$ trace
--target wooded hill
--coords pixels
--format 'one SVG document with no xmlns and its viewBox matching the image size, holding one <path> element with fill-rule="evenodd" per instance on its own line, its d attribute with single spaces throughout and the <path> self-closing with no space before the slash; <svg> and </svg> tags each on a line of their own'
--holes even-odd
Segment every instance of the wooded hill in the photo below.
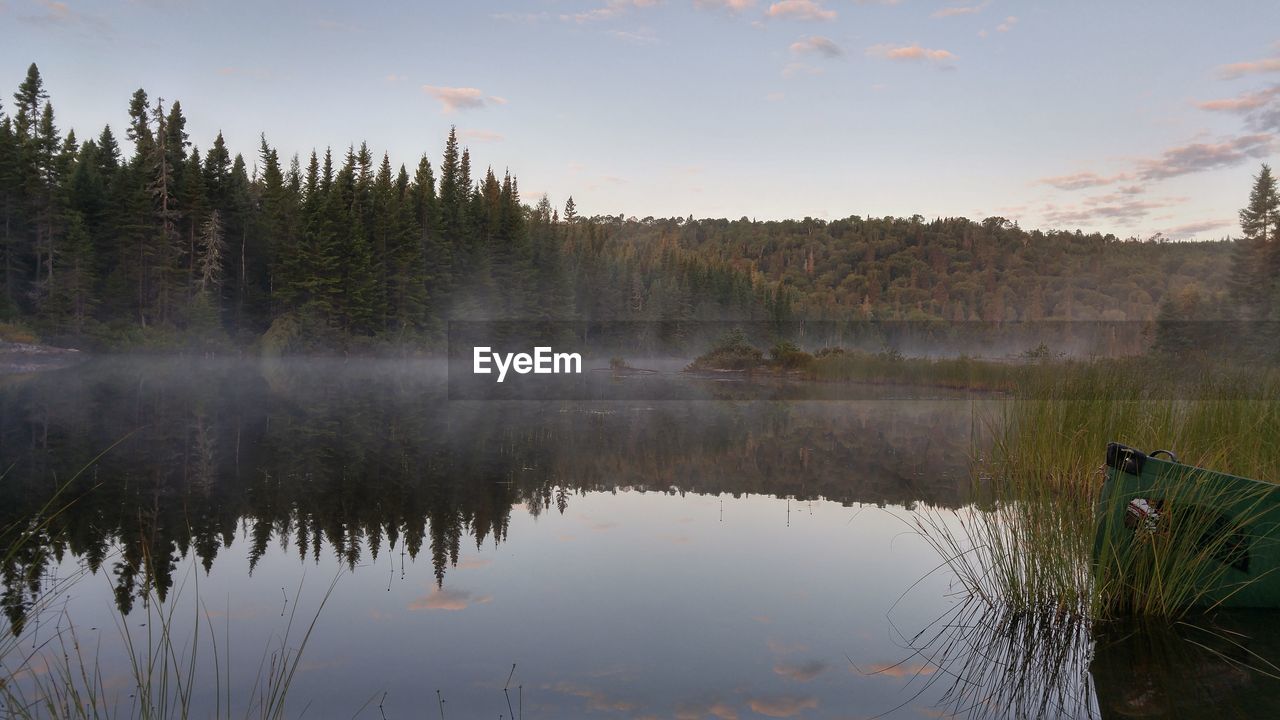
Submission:
<svg viewBox="0 0 1280 720">
<path fill-rule="evenodd" d="M 214 350 L 257 346 L 272 352 L 432 348 L 443 342 L 447 320 L 500 318 L 692 322 L 704 320 L 934 320 L 1154 319 L 1163 300 L 1197 287 L 1211 293 L 1225 286 L 1234 243 L 1124 242 L 1110 235 L 1026 231 L 1003 219 L 858 218 L 772 222 L 580 216 L 570 197 L 561 210 L 544 197 L 527 204 L 514 174 L 472 167 L 470 155 L 451 131 L 439 156 L 397 166 L 365 144 L 282 159 L 264 136 L 251 159 L 233 153 L 220 133 L 202 151 L 188 136 L 183 108 L 137 91 L 127 102 L 129 122 L 121 134 L 107 126 L 88 139 L 62 132 L 35 64 L 0 118 L 0 319 L 32 329 L 46 340 L 90 347 Z"/>
</svg>

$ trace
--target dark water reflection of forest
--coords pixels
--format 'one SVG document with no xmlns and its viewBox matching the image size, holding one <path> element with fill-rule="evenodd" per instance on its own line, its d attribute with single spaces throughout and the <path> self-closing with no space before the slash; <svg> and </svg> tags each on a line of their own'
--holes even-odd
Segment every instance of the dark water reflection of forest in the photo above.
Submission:
<svg viewBox="0 0 1280 720">
<path fill-rule="evenodd" d="M 78 566 L 93 571 L 71 586 L 57 622 L 95 628 L 109 658 L 114 617 L 139 618 L 150 600 L 211 602 L 239 648 L 278 632 L 284 603 L 314 604 L 332 577 L 341 575 L 293 693 L 346 718 L 377 694 L 388 718 L 435 705 L 437 689 L 448 699 L 449 717 L 495 717 L 508 711 L 504 684 L 513 663 L 524 712 L 532 717 L 853 717 L 887 712 L 904 718 L 960 710 L 976 696 L 954 694 L 955 665 L 913 650 L 911 634 L 958 606 L 932 552 L 908 531 L 912 512 L 968 512 L 971 456 L 983 447 L 982 428 L 998 399 L 947 391 L 878 387 L 869 399 L 828 401 L 813 387 L 779 389 L 666 375 L 684 401 L 449 402 L 442 369 L 425 362 L 304 361 L 277 363 L 107 358 L 80 367 L 5 380 L 0 392 L 0 528 L 49 505 L 62 509 L 14 552 L 3 568 L 3 606 L 10 630 L 45 635 L 28 612 L 34 600 Z M 1107 695 L 1072 706 L 1088 712 L 1152 708 L 1108 670 Z M 1133 644 L 1110 644 L 1099 660 L 1160 669 Z M 1225 674 L 1214 682 L 1264 698 L 1255 678 L 1248 689 Z M 1078 662 L 1073 688 L 1090 688 L 1085 662 Z"/>
</svg>

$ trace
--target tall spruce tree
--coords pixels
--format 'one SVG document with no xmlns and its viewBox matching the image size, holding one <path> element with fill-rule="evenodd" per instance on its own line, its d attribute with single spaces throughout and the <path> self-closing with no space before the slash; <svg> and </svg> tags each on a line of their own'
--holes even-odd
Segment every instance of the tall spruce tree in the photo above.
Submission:
<svg viewBox="0 0 1280 720">
<path fill-rule="evenodd" d="M 1270 167 L 1264 163 L 1255 177 L 1247 205 L 1239 213 L 1243 237 L 1238 240 L 1234 252 L 1231 290 L 1233 297 L 1241 306 L 1247 317 L 1258 320 L 1264 317 L 1272 306 L 1276 291 L 1276 281 L 1280 274 L 1280 244 L 1276 241 L 1280 232 L 1280 195 Z"/>
</svg>

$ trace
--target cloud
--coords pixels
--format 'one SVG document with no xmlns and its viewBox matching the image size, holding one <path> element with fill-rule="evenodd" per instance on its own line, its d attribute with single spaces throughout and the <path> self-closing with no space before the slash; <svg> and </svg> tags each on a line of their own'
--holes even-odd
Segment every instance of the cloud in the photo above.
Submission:
<svg viewBox="0 0 1280 720">
<path fill-rule="evenodd" d="M 1198 108 L 1209 111 L 1220 112 L 1245 113 L 1268 105 L 1280 95 L 1280 84 L 1263 90 L 1252 92 L 1247 92 L 1235 97 L 1205 101 L 1195 103 Z"/>
<path fill-rule="evenodd" d="M 1219 66 L 1218 75 L 1224 79 L 1234 79 L 1248 75 L 1280 72 L 1280 57 L 1274 57 L 1235 63 Z"/>
<path fill-rule="evenodd" d="M 843 54 L 842 48 L 829 38 L 822 36 L 814 35 L 793 42 L 789 47 L 791 52 L 797 54 L 817 54 L 827 58 L 834 58 Z"/>
<path fill-rule="evenodd" d="M 563 21 L 581 24 L 590 22 L 610 19 L 629 12 L 632 8 L 645 8 L 654 6 L 658 4 L 658 0 L 608 0 L 604 6 L 581 12 L 569 14 L 561 14 L 559 18 Z"/>
<path fill-rule="evenodd" d="M 1274 148 L 1273 136 L 1265 133 L 1240 136 L 1215 143 L 1193 143 L 1168 149 L 1157 159 L 1147 160 L 1140 162 L 1139 177 L 1149 180 L 1160 180 L 1198 172 L 1233 167 L 1249 160 L 1266 157 Z"/>
<path fill-rule="evenodd" d="M 110 25 L 104 18 L 94 15 L 85 14 L 72 9 L 67 3 L 56 0 L 37 0 L 36 4 L 41 10 L 37 13 L 18 15 L 18 20 L 26 24 L 54 28 L 77 28 L 82 27 L 102 33 L 110 32 Z M 0 5 L 1 11 L 4 5 Z"/>
<path fill-rule="evenodd" d="M 702 9 L 720 9 L 735 13 L 741 12 L 755 6 L 757 0 L 694 0 L 694 7 Z"/>
<path fill-rule="evenodd" d="M 825 662 L 815 660 L 798 664 L 788 663 L 777 663 L 773 669 L 776 674 L 797 682 L 808 682 L 816 678 L 825 672 L 828 666 Z"/>
<path fill-rule="evenodd" d="M 1189 237 L 1210 231 L 1232 226 L 1235 220 L 1208 220 L 1188 223 L 1170 228 L 1164 231 L 1165 234 L 1174 237 Z"/>
<path fill-rule="evenodd" d="M 1187 198 L 1170 198 L 1155 200 L 1142 200 L 1119 192 L 1087 198 L 1079 204 L 1064 207 L 1051 204 L 1045 206 L 1043 216 L 1053 224 L 1071 226 L 1087 225 L 1105 221 L 1125 225 L 1129 225 L 1148 216 L 1151 212 L 1179 205 L 1185 202 Z"/>
<path fill-rule="evenodd" d="M 766 13 L 767 17 L 774 18 L 789 18 L 801 20 L 830 21 L 837 17 L 836 11 L 823 8 L 819 3 L 812 0 L 780 0 L 771 4 Z"/>
<path fill-rule="evenodd" d="M 1112 176 L 1103 176 L 1093 172 L 1080 172 L 1072 174 L 1042 178 L 1037 183 L 1051 186 L 1061 190 L 1076 190 L 1103 186 L 1131 178 L 1131 175 L 1119 174 Z"/>
<path fill-rule="evenodd" d="M 787 718 L 799 716 L 805 709 L 816 709 L 818 705 L 818 699 L 811 697 L 777 696 L 772 697 L 752 698 L 748 703 L 750 708 L 757 713 L 770 717 L 781 718 Z"/>
<path fill-rule="evenodd" d="M 1008 32 L 1012 30 L 1018 22 L 1018 18 L 1015 16 L 1009 16 L 995 29 L 999 32 Z"/>
<path fill-rule="evenodd" d="M 779 92 L 771 92 L 765 95 L 765 99 L 770 102 L 779 102 L 785 99 L 785 93 Z"/>
<path fill-rule="evenodd" d="M 925 48 L 913 43 L 914 44 L 900 46 L 889 44 L 881 44 L 873 46 L 866 51 L 869 56 L 878 57 L 894 61 L 905 61 L 914 62 L 925 61 L 941 65 L 949 65 L 957 56 L 948 50 Z"/>
<path fill-rule="evenodd" d="M 976 5 L 971 5 L 953 6 L 940 9 L 931 14 L 931 18 L 942 18 L 981 13 L 986 7 L 990 5 L 990 0 L 986 1 Z"/>
<path fill-rule="evenodd" d="M 451 589 L 433 588 L 428 595 L 413 600 L 408 606 L 410 610 L 438 610 L 457 611 L 465 609 L 474 604 L 484 604 L 491 601 L 492 597 L 487 595 L 474 598 L 469 591 Z"/>
<path fill-rule="evenodd" d="M 459 110 L 482 108 L 488 104 L 507 104 L 507 99 L 497 96 L 486 96 L 480 89 L 468 87 L 452 87 L 428 85 L 423 85 L 422 90 L 440 102 L 444 113 L 450 113 Z"/>
</svg>

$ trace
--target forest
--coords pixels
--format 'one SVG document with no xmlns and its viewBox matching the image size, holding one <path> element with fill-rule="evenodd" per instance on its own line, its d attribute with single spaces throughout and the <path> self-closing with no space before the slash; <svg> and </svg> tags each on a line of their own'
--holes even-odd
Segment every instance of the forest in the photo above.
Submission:
<svg viewBox="0 0 1280 720">
<path fill-rule="evenodd" d="M 1274 315 L 1274 206 L 1242 225 L 1242 240 L 1187 243 L 1067 231 L 1026 230 L 1003 218 L 848 218 L 775 221 L 634 217 L 580 214 L 571 196 L 560 206 L 544 196 L 527 203 L 512 172 L 477 168 L 451 129 L 440 154 L 400 165 L 364 144 L 285 158 L 262 136 L 255 156 L 235 155 L 220 132 L 202 149 L 188 136 L 183 106 L 136 91 L 127 102 L 129 125 L 119 134 L 109 126 L 84 139 L 62 130 L 37 66 L 33 64 L 0 119 L 0 253 L 4 254 L 0 314 L 9 335 L 95 350 L 263 351 L 268 353 L 432 351 L 445 341 L 449 320 L 649 321 L 680 325 L 709 321 L 980 321 L 1209 319 L 1230 311 L 1256 320 Z"/>
</svg>

